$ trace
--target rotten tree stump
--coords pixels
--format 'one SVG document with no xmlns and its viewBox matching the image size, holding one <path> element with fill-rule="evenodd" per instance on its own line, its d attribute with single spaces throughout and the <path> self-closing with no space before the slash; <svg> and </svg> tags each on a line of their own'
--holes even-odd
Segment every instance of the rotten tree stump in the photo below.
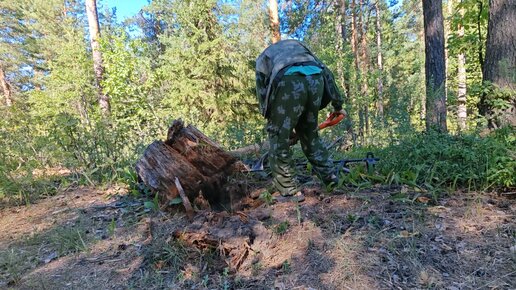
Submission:
<svg viewBox="0 0 516 290">
<path fill-rule="evenodd" d="M 210 203 L 217 203 L 228 199 L 223 189 L 229 175 L 241 169 L 240 162 L 192 125 L 185 127 L 182 120 L 175 120 L 169 129 L 166 141 L 155 141 L 147 147 L 143 155 L 136 163 L 136 172 L 143 183 L 159 195 L 161 205 L 165 207 L 169 205 L 171 201 L 179 197 L 179 191 L 176 185 L 176 178 L 178 179 L 187 197 L 192 201 L 202 193 Z"/>
</svg>

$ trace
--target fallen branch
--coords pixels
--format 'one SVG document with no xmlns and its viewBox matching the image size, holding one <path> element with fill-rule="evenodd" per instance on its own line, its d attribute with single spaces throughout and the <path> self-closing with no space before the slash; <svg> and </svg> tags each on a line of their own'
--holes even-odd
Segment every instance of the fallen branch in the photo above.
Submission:
<svg viewBox="0 0 516 290">
<path fill-rule="evenodd" d="M 270 142 L 266 141 L 261 144 L 256 143 L 254 144 L 239 148 L 236 149 L 228 152 L 231 155 L 235 157 L 240 158 L 246 155 L 254 154 L 255 155 L 260 155 L 261 150 L 262 151 L 268 151 L 270 147 L 269 143 Z"/>
<path fill-rule="evenodd" d="M 183 204 L 186 210 L 187 217 L 190 219 L 192 219 L 194 215 L 194 211 L 188 198 L 185 193 L 181 184 L 178 178 L 176 176 L 175 180 L 175 184 L 181 198 L 183 202 Z"/>
</svg>

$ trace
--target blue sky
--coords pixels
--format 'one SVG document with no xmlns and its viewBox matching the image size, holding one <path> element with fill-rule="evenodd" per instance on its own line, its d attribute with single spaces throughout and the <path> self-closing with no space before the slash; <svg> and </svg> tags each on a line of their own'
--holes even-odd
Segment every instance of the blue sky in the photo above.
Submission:
<svg viewBox="0 0 516 290">
<path fill-rule="evenodd" d="M 148 4 L 148 0 L 103 0 L 104 4 L 109 6 L 111 8 L 116 7 L 116 12 L 118 20 L 121 21 L 129 17 L 136 15 L 142 7 Z"/>
</svg>

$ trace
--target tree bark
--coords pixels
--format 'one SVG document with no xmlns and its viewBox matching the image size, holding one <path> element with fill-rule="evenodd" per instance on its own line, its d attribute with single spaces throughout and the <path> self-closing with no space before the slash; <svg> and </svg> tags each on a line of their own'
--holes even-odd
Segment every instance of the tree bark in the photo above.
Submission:
<svg viewBox="0 0 516 290">
<path fill-rule="evenodd" d="M 420 120 L 426 120 L 426 92 L 422 94 L 421 95 L 420 97 L 421 105 Z M 421 29 L 419 34 L 418 32 L 418 40 L 420 43 L 424 43 L 424 29 Z M 425 66 L 421 66 L 420 73 L 421 77 L 425 75 Z M 425 86 L 426 82 L 424 79 L 421 85 Z M 425 53 L 420 48 L 419 53 L 421 54 Z"/>
<path fill-rule="evenodd" d="M 280 25 L 278 13 L 278 4 L 277 0 L 269 0 L 269 13 L 270 25 L 272 33 L 272 43 L 275 43 L 281 40 L 280 27 Z"/>
<path fill-rule="evenodd" d="M 467 129 L 467 99 L 466 95 L 467 91 L 466 78 L 467 78 L 466 71 L 466 59 L 465 54 L 462 50 L 458 56 L 458 113 L 458 120 L 459 128 L 462 132 Z M 458 29 L 458 33 L 459 39 L 463 37 L 465 32 L 463 27 L 460 23 Z M 460 12 L 461 15 L 465 15 L 463 9 L 461 9 Z"/>
<path fill-rule="evenodd" d="M 340 54 L 337 61 L 338 65 L 337 68 L 337 72 L 339 79 L 341 87 L 345 88 L 346 96 L 348 101 L 351 95 L 349 82 L 344 71 L 345 63 L 344 61 L 345 57 L 346 49 L 345 49 L 347 41 L 346 39 L 347 35 L 346 28 L 346 5 L 345 0 L 339 0 L 335 2 L 335 9 L 337 12 L 337 16 L 335 26 L 336 33 L 337 45 L 336 49 Z"/>
<path fill-rule="evenodd" d="M 181 120 L 176 120 L 169 129 L 166 142 L 156 141 L 149 145 L 142 156 L 137 162 L 135 168 L 139 177 L 144 184 L 159 195 L 161 205 L 166 208 L 171 201 L 179 197 L 180 193 L 176 183 L 177 177 L 184 190 L 185 195 L 193 202 L 201 193 L 213 205 L 226 202 L 230 198 L 224 191 L 224 186 L 227 181 L 227 176 L 244 168 L 239 168 L 240 164 L 237 159 L 222 149 L 192 125 L 185 127 Z"/>
<path fill-rule="evenodd" d="M 356 0 L 351 0 L 350 8 L 352 12 L 351 27 L 351 47 L 353 55 L 355 72 L 355 79 L 356 91 L 360 92 L 363 88 L 361 81 L 363 76 L 361 70 L 360 59 L 359 44 L 358 37 L 362 30 L 361 23 L 361 14 L 359 14 L 359 20 L 357 20 L 357 13 Z M 361 143 L 364 143 L 364 132 L 365 126 L 364 111 L 362 105 L 362 100 L 356 99 L 356 98 L 351 101 L 358 107 L 359 126 L 358 133 L 358 137 Z"/>
<path fill-rule="evenodd" d="M 445 70 L 446 68 L 445 76 L 446 78 L 444 92 L 445 96 L 445 100 L 449 100 L 448 99 L 449 88 L 448 87 L 451 76 L 451 72 L 449 68 L 450 59 L 448 47 L 448 39 L 452 29 L 452 25 L 451 16 L 453 12 L 453 6 L 454 0 L 447 0 L 447 13 L 446 18 L 442 18 L 448 20 L 446 26 L 444 30 L 444 36 L 445 58 Z"/>
<path fill-rule="evenodd" d="M 484 42 L 482 39 L 481 21 L 483 10 L 483 4 L 482 0 L 478 0 L 477 2 L 478 8 L 477 20 L 477 24 L 478 44 L 478 58 L 481 69 L 482 73 L 484 69 L 484 65 L 483 48 Z"/>
<path fill-rule="evenodd" d="M 359 87 L 361 77 L 360 76 L 359 55 L 358 48 L 357 13 L 356 4 L 355 0 L 351 0 L 350 8 L 351 10 L 351 48 L 353 55 L 354 66 L 354 70 L 355 74 L 354 73 L 355 92 L 359 92 L 360 88 Z M 356 105 L 358 109 L 359 124 L 358 133 L 359 138 L 362 143 L 363 141 L 363 129 L 364 125 L 363 119 L 363 115 L 360 104 L 356 98 L 351 99 L 352 105 Z"/>
<path fill-rule="evenodd" d="M 516 87 L 516 0 L 489 0 L 490 6 L 489 13 L 485 60 L 483 70 L 483 81 L 493 84 L 495 88 L 503 90 L 509 93 L 502 92 L 509 106 L 508 108 L 495 108 L 488 100 L 489 96 L 493 96 L 493 94 L 484 94 L 481 98 L 479 105 L 480 114 L 486 117 L 489 121 L 489 126 L 493 128 L 506 124 L 516 125 L 516 99 L 514 95 Z"/>
<path fill-rule="evenodd" d="M 102 56 L 99 43 L 100 35 L 99 23 L 97 11 L 96 0 L 85 0 L 89 28 L 91 49 L 92 49 L 93 64 L 95 76 L 99 97 L 99 103 L 102 113 L 106 116 L 110 114 L 110 108 L 109 97 L 103 92 L 102 83 L 104 70 L 103 65 Z"/>
<path fill-rule="evenodd" d="M 10 85 L 6 78 L 3 68 L 3 67 L 0 66 L 0 85 L 2 89 L 4 95 L 6 107 L 7 105 L 8 107 L 12 106 L 12 96 L 11 98 L 12 93 Z"/>
<path fill-rule="evenodd" d="M 378 115 L 383 123 L 383 116 L 384 112 L 383 103 L 383 79 L 382 81 L 383 74 L 383 70 L 382 47 L 382 40 L 381 31 L 382 33 L 381 24 L 381 12 L 379 2 L 379 0 L 377 0 L 375 4 L 376 14 L 376 23 L 377 45 L 377 57 L 378 75 L 377 90 L 378 98 L 377 103 Z"/>
<path fill-rule="evenodd" d="M 446 75 L 445 70 L 444 39 L 444 33 L 442 9 L 442 0 L 423 0 L 424 31 L 425 37 L 425 67 L 426 89 L 426 130 L 435 129 L 443 132 L 447 132 L 446 115 L 445 82 Z"/>
<path fill-rule="evenodd" d="M 363 98 L 367 98 L 363 102 L 362 107 L 364 119 L 365 131 L 365 135 L 370 135 L 369 114 L 369 100 L 367 99 L 368 93 L 369 95 L 368 81 L 367 77 L 369 73 L 369 63 L 368 54 L 367 47 L 368 49 L 367 36 L 367 28 L 366 21 L 364 15 L 364 11 L 366 11 L 364 0 L 360 0 L 360 11 L 358 23 L 359 33 L 360 31 L 361 47 L 360 57 L 361 59 L 361 93 Z"/>
<path fill-rule="evenodd" d="M 516 68 L 516 0 L 490 0 L 490 4 L 488 26 L 486 51 L 483 75 L 484 80 L 489 81 L 501 88 L 516 90 L 515 74 Z"/>
<path fill-rule="evenodd" d="M 353 53 L 354 59 L 354 63 L 357 77 L 357 81 L 360 79 L 358 78 L 359 72 L 359 62 L 358 51 L 357 46 L 358 48 L 357 28 L 356 9 L 356 5 L 355 0 L 352 0 L 351 4 L 352 16 L 351 27 L 352 33 L 352 37 L 351 42 L 352 46 L 351 48 Z"/>
<path fill-rule="evenodd" d="M 336 3 L 338 9 L 337 10 L 339 17 L 338 25 L 339 27 L 340 36 L 344 43 L 346 42 L 347 35 L 346 24 L 346 0 L 337 0 Z"/>
</svg>

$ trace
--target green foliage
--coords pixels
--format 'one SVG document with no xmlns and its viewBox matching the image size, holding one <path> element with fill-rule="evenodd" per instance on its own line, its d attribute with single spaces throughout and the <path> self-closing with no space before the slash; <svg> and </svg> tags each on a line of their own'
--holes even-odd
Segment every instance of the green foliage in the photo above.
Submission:
<svg viewBox="0 0 516 290">
<path fill-rule="evenodd" d="M 82 251 L 86 251 L 88 248 L 83 238 L 84 234 L 79 229 L 71 228 L 65 228 L 56 230 L 49 238 L 49 241 L 53 249 L 57 251 L 59 256 L 63 256 L 72 253 L 77 253 Z"/>
<path fill-rule="evenodd" d="M 275 225 L 273 229 L 274 231 L 277 235 L 281 235 L 285 234 L 290 226 L 289 222 L 288 221 L 284 221 L 280 223 L 276 225 Z"/>
<path fill-rule="evenodd" d="M 237 49 L 239 45 L 238 39 L 233 39 L 231 34 L 224 33 L 224 28 L 219 19 L 227 17 L 226 10 L 219 6 L 215 0 L 205 1 L 172 1 L 155 1 L 150 5 L 154 12 L 166 9 L 170 14 L 164 15 L 161 20 L 165 21 L 174 29 L 174 33 L 168 33 L 160 37 L 161 43 L 165 46 L 165 50 L 160 59 L 161 64 L 157 71 L 162 89 L 165 94 L 162 104 L 165 108 L 170 108 L 174 115 L 198 126 L 209 134 L 220 134 L 221 127 L 226 128 L 232 124 L 242 123 L 245 119 L 257 119 L 254 96 L 250 94 L 248 87 L 253 79 L 252 68 L 247 66 L 244 71 L 241 66 L 246 63 L 242 58 L 242 53 Z M 250 116 L 251 112 L 255 115 Z"/>
<path fill-rule="evenodd" d="M 473 190 L 477 189 L 484 190 L 498 188 L 513 188 L 516 184 L 516 177 L 513 173 L 516 169 L 516 162 L 513 155 L 516 148 L 516 138 L 513 131 L 507 128 L 484 138 L 472 135 L 453 136 L 431 132 L 423 134 L 419 134 L 401 141 L 399 144 L 393 145 L 379 151 L 378 155 L 381 159 L 378 168 L 381 175 L 386 176 L 388 181 L 416 186 L 423 186 L 430 189 L 438 187 L 465 188 Z"/>
<path fill-rule="evenodd" d="M 144 202 L 144 206 L 146 209 L 155 211 L 159 210 L 159 198 L 158 193 L 155 193 L 154 198 L 150 201 L 146 201 Z"/>
<path fill-rule="evenodd" d="M 482 94 L 482 66 L 480 58 L 484 58 L 485 46 L 485 40 L 487 35 L 488 7 L 488 0 L 464 0 L 462 1 L 455 1 L 450 15 L 445 16 L 449 26 L 449 30 L 447 42 L 448 55 L 447 66 L 447 99 L 448 109 L 452 116 L 449 120 L 451 127 L 451 131 L 456 129 L 455 119 L 457 108 L 458 75 L 457 64 L 458 55 L 461 53 L 465 55 L 466 62 L 465 64 L 467 73 L 466 84 L 468 119 L 468 127 L 474 129 L 478 112 L 477 106 Z"/>
<path fill-rule="evenodd" d="M 269 190 L 265 190 L 267 191 L 262 192 L 259 197 L 261 199 L 268 205 L 269 205 L 273 204 L 274 200 L 274 198 Z"/>
<path fill-rule="evenodd" d="M 225 267 L 222 273 L 221 282 L 221 289 L 228 290 L 230 289 L 230 282 L 228 278 L 229 274 L 229 268 L 227 267 Z"/>
<path fill-rule="evenodd" d="M 255 143 L 265 140 L 264 120 L 258 113 L 254 90 L 254 60 L 271 40 L 265 1 L 239 0 L 235 1 L 155 0 L 144 8 L 145 22 L 138 18 L 119 25 L 108 10 L 100 15 L 102 33 L 101 44 L 104 72 L 101 84 L 111 103 L 111 114 L 107 117 L 101 115 L 98 105 L 98 89 L 95 83 L 83 1 L 44 0 L 0 1 L 0 50 L 1 65 L 13 90 L 14 106 L 0 108 L 0 198 L 13 198 L 20 203 L 29 203 L 34 197 L 50 195 L 71 184 L 95 185 L 99 183 L 122 182 L 134 185 L 137 181 L 133 165 L 147 145 L 156 139 L 163 139 L 171 120 L 180 118 L 194 125 L 229 150 Z M 515 187 L 511 173 L 514 168 L 514 136 L 505 130 L 482 139 L 472 133 L 487 122 L 478 116 L 476 106 L 483 95 L 495 118 L 511 103 L 510 93 L 494 90 L 487 84 L 482 85 L 478 50 L 480 38 L 484 39 L 487 25 L 487 1 L 464 0 L 457 4 L 453 11 L 464 10 L 464 16 L 454 13 L 447 18 L 451 23 L 448 43 L 450 68 L 448 98 L 450 112 L 455 110 L 455 55 L 465 51 L 467 59 L 469 124 L 471 135 L 458 136 L 422 135 L 415 133 L 423 130 L 424 60 L 421 1 L 411 0 L 394 7 L 380 0 L 384 67 L 381 77 L 376 67 L 376 34 L 373 28 L 375 13 L 372 1 L 356 8 L 368 28 L 364 35 L 367 45 L 365 58 L 370 67 L 367 74 L 355 71 L 353 53 L 349 41 L 351 34 L 349 6 L 344 22 L 330 2 L 306 1 L 279 1 L 283 33 L 304 40 L 333 71 L 342 92 L 346 92 L 346 109 L 350 115 L 345 122 L 322 134 L 334 138 L 346 131 L 357 155 L 371 149 L 358 146 L 374 144 L 383 161 L 377 166 L 381 174 L 375 175 L 358 166 L 341 179 L 341 184 L 351 184 L 359 188 L 369 188 L 374 182 L 401 183 L 430 187 L 441 186 L 482 188 Z M 379 76 L 383 81 L 384 117 L 375 114 L 378 95 L 376 83 Z M 364 113 L 367 108 L 370 131 L 362 138 L 355 138 L 355 131 L 364 126 Z M 342 39 L 335 28 L 338 23 L 346 23 L 347 39 Z M 49 174 L 54 168 L 63 168 L 65 173 Z M 271 203 L 273 196 L 265 194 L 260 197 Z M 465 28 L 464 37 L 458 34 L 459 24 Z M 368 83 L 368 92 L 362 92 L 362 83 Z M 147 206 L 154 209 L 156 201 L 148 201 Z M 403 158 L 409 151 L 412 161 Z M 127 28 L 137 28 L 129 34 Z"/>
<path fill-rule="evenodd" d="M 508 88 L 501 88 L 491 83 L 486 81 L 482 85 L 475 88 L 476 89 L 475 93 L 479 95 L 481 99 L 479 106 L 481 110 L 484 109 L 484 116 L 479 116 L 478 122 L 484 125 L 487 123 L 496 128 L 507 126 L 514 126 L 514 105 L 516 101 L 516 90 Z M 512 72 L 512 76 L 510 75 L 516 83 L 516 73 Z"/>
<path fill-rule="evenodd" d="M 25 266 L 24 263 L 27 258 L 24 254 L 14 250 L 15 249 L 11 249 L 4 251 L 0 252 L 0 273 L 5 274 L 1 276 L 3 281 L 7 281 L 12 284 L 17 284 L 21 280 L 23 272 Z"/>
<path fill-rule="evenodd" d="M 116 228 L 116 222 L 114 217 L 112 217 L 112 219 L 108 226 L 108 234 L 109 236 L 113 236 L 115 232 Z"/>
<path fill-rule="evenodd" d="M 183 262 L 186 258 L 187 254 L 186 248 L 179 242 L 174 240 L 174 241 L 164 243 L 160 245 L 160 248 L 154 247 L 151 249 L 152 253 L 152 262 L 156 263 L 157 262 L 162 262 L 166 265 L 170 267 L 175 271 L 179 271 L 183 266 Z"/>
<path fill-rule="evenodd" d="M 281 269 L 284 273 L 288 273 L 291 272 L 291 265 L 289 261 L 287 260 L 285 260 L 282 264 Z"/>
</svg>

